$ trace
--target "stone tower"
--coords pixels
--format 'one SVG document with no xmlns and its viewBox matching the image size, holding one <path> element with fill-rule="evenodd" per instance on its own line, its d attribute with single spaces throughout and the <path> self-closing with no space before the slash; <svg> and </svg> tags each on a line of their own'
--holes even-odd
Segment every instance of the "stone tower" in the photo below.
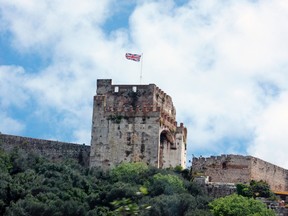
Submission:
<svg viewBox="0 0 288 216">
<path fill-rule="evenodd" d="M 185 167 L 186 161 L 186 142 L 187 130 L 182 123 L 178 127 L 176 120 L 176 112 L 171 97 L 165 93 L 154 84 L 144 85 L 112 85 L 112 79 L 97 80 L 97 94 L 94 98 L 92 128 L 90 163 L 90 167 L 100 167 L 107 169 L 116 165 L 122 162 L 139 162 L 141 161 L 158 168 L 174 167 L 178 165 Z"/>
</svg>

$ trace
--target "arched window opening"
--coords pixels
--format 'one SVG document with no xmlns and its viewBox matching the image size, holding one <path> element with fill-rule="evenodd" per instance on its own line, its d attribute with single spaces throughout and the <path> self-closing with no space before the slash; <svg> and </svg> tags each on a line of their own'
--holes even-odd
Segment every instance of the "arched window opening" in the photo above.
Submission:
<svg viewBox="0 0 288 216">
<path fill-rule="evenodd" d="M 167 147 L 169 146 L 171 148 L 176 148 L 175 139 L 175 138 L 171 132 L 166 130 L 164 130 L 160 135 L 160 145 L 167 145 Z"/>
</svg>

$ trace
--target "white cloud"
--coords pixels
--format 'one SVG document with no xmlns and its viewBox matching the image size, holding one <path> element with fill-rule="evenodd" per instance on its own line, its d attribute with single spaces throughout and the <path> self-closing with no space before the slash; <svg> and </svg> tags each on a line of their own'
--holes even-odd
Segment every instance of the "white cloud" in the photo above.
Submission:
<svg viewBox="0 0 288 216">
<path fill-rule="evenodd" d="M 253 143 L 248 150 L 249 153 L 258 157 L 263 158 L 278 165 L 282 167 L 288 167 L 287 155 L 288 147 L 287 143 L 288 137 L 287 129 L 288 127 L 288 112 L 287 114 L 288 106 L 288 92 L 281 94 L 281 97 L 267 108 L 258 118 L 257 124 L 256 137 Z"/>
<path fill-rule="evenodd" d="M 279 149 L 285 149 L 285 143 L 277 139 L 286 135 L 276 111 L 285 105 L 288 82 L 287 58 L 288 54 L 288 28 L 286 22 L 288 14 L 288 2 L 283 0 L 275 2 L 267 1 L 214 1 L 210 0 L 192 1 L 178 7 L 171 1 L 138 1 L 135 10 L 130 14 L 128 27 L 115 30 L 109 33 L 105 32 L 105 21 L 113 15 L 119 8 L 116 1 L 99 1 L 87 0 L 80 3 L 73 1 L 0 1 L 2 16 L 1 30 L 11 32 L 14 46 L 18 52 L 38 54 L 52 60 L 50 64 L 36 74 L 23 74 L 24 72 L 15 72 L 9 78 L 11 85 L 2 85 L 0 95 L 2 102 L 6 107 L 24 104 L 32 98 L 36 101 L 37 109 L 34 114 L 41 116 L 49 115 L 54 109 L 61 118 L 56 121 L 61 127 L 55 129 L 60 134 L 64 127 L 68 127 L 74 140 L 87 143 L 90 138 L 91 113 L 92 99 L 95 92 L 97 78 L 112 78 L 115 83 L 139 83 L 140 64 L 125 60 L 124 56 L 125 52 L 144 53 L 143 66 L 143 82 L 156 84 L 171 96 L 175 104 L 179 121 L 184 122 L 188 128 L 189 154 L 197 152 L 212 154 L 247 152 L 252 154 L 275 163 L 280 161 L 270 157 L 264 150 L 269 148 L 273 140 L 279 145 Z M 18 99 L 8 97 L 7 91 L 17 94 Z M 268 122 L 274 129 L 268 134 Z M 253 143 L 253 147 L 248 148 Z"/>
<path fill-rule="evenodd" d="M 12 32 L 14 39 L 14 45 L 18 50 L 23 51 L 22 48 L 26 51 L 31 48 L 41 52 L 43 48 L 50 48 L 50 46 L 56 44 L 68 35 L 73 36 L 73 34 L 86 28 L 97 27 L 98 24 L 103 22 L 108 14 L 107 8 L 111 0 L 105 0 L 96 2 L 92 0 L 86 0 L 81 2 L 74 0 L 67 0 L 59 1 L 55 0 L 45 1 L 28 0 L 22 1 L 16 0 L 18 1 L 1 1 L 1 7 L 3 21 L 6 25 L 7 29 Z"/>
<path fill-rule="evenodd" d="M 0 133 L 11 134 L 17 135 L 22 132 L 25 128 L 25 125 L 23 123 L 11 118 L 1 111 L 0 116 L 1 121 L 0 122 Z"/>
<path fill-rule="evenodd" d="M 0 108 L 6 108 L 10 106 L 24 107 L 25 103 L 29 98 L 26 93 L 24 84 L 26 79 L 25 76 L 23 68 L 14 66 L 1 66 L 0 64 Z"/>
<path fill-rule="evenodd" d="M 29 99 L 25 91 L 25 79 L 26 81 L 25 74 L 23 68 L 14 66 L 0 66 L 0 133 L 17 134 L 22 132 L 25 128 L 25 124 L 17 119 L 16 117 L 11 117 L 9 113 L 11 113 L 9 109 L 13 107 L 20 108 L 27 108 L 26 103 Z"/>
<path fill-rule="evenodd" d="M 80 130 L 82 129 L 78 130 L 76 129 L 74 133 L 74 135 L 76 138 L 77 143 L 81 143 L 80 144 L 82 143 L 86 145 L 90 145 L 91 139 L 91 132 L 86 130 Z"/>
</svg>

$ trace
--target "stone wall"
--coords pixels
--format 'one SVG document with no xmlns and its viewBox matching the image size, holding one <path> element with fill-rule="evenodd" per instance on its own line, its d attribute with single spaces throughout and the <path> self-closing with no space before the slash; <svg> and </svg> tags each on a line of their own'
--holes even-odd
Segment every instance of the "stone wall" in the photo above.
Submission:
<svg viewBox="0 0 288 216">
<path fill-rule="evenodd" d="M 155 126 L 155 122 L 159 119 L 150 115 L 149 118 L 144 116 L 142 117 L 123 117 L 119 114 L 118 116 L 121 116 L 121 120 L 106 119 L 99 116 L 100 121 L 95 121 L 94 123 L 92 141 L 95 145 L 91 145 L 91 166 L 97 166 L 105 168 L 124 162 L 145 162 L 153 166 L 158 166 L 158 151 L 157 144 L 154 137 L 158 137 L 158 130 L 160 129 Z"/>
<path fill-rule="evenodd" d="M 235 193 L 237 192 L 235 184 L 215 183 L 209 183 L 204 186 L 204 191 L 210 196 L 214 198 L 224 197 Z"/>
<path fill-rule="evenodd" d="M 208 158 L 201 157 L 199 158 L 193 158 L 192 167 L 192 171 L 194 175 L 204 175 L 209 176 L 209 181 L 214 182 L 237 183 L 239 182 L 246 183 L 250 182 L 251 177 L 251 173 L 250 160 L 244 156 L 238 155 L 223 155 L 219 156 L 212 156 Z"/>
<path fill-rule="evenodd" d="M 144 85 L 112 85 L 112 80 L 97 80 L 97 94 L 94 98 L 92 125 L 92 133 L 90 163 L 91 167 L 97 166 L 106 169 L 110 168 L 122 162 L 144 162 L 150 165 L 160 168 L 180 166 L 185 167 L 186 161 L 186 137 L 187 131 L 183 124 L 177 127 L 176 116 L 176 112 L 171 97 L 165 93 L 154 84 Z"/>
<path fill-rule="evenodd" d="M 252 180 L 256 180 L 258 181 L 262 180 L 267 182 L 270 186 L 273 191 L 288 191 L 288 171 L 282 168 L 257 158 L 251 156 L 233 155 L 223 155 L 219 156 L 213 156 L 206 158 L 202 157 L 196 158 L 194 156 L 192 163 L 192 174 L 195 176 L 209 176 L 209 182 L 235 183 L 248 183 Z"/>
<path fill-rule="evenodd" d="M 202 188 L 203 192 L 210 196 L 214 198 L 224 197 L 232 194 L 237 192 L 236 187 L 237 186 L 233 183 L 221 183 L 209 182 L 209 181 L 208 177 L 202 176 L 198 176 L 193 179 L 194 182 L 198 184 Z"/>
<path fill-rule="evenodd" d="M 18 136 L 8 135 L 4 134 L 0 134 L 0 148 L 7 152 L 9 152 L 16 148 L 18 148 L 28 153 L 32 153 L 37 154 L 52 161 L 60 161 L 66 159 L 73 159 L 77 161 L 83 165 L 89 167 L 89 162 L 90 146 L 82 145 L 78 144 L 61 142 L 49 140 L 38 139 Z"/>
<path fill-rule="evenodd" d="M 260 179 L 266 181 L 271 187 L 274 191 L 288 191 L 288 171 L 280 167 L 262 160 L 254 157 L 249 157 L 251 160 L 251 179 L 258 180 Z"/>
</svg>

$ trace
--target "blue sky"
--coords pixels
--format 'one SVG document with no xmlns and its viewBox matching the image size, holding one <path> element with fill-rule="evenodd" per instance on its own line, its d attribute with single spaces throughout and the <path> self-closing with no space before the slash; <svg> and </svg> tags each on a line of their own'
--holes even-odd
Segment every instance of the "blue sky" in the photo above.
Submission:
<svg viewBox="0 0 288 216">
<path fill-rule="evenodd" d="M 271 1 L 265 0 L 261 1 L 185 0 L 178 1 L 168 0 L 141 0 L 129 1 L 103 0 L 99 1 L 89 0 L 78 1 L 74 0 L 44 0 L 40 2 L 36 0 L 0 0 L 0 132 L 9 134 L 89 144 L 92 113 L 92 101 L 96 91 L 96 80 L 100 78 L 113 79 L 113 83 L 122 84 L 139 84 L 140 63 L 125 60 L 125 52 L 144 53 L 143 64 L 143 84 L 154 83 L 171 96 L 176 107 L 178 123 L 183 122 L 188 129 L 188 157 L 201 155 L 206 156 L 224 154 L 249 154 L 287 168 L 288 136 L 288 59 L 288 4 L 287 0 Z"/>
</svg>

